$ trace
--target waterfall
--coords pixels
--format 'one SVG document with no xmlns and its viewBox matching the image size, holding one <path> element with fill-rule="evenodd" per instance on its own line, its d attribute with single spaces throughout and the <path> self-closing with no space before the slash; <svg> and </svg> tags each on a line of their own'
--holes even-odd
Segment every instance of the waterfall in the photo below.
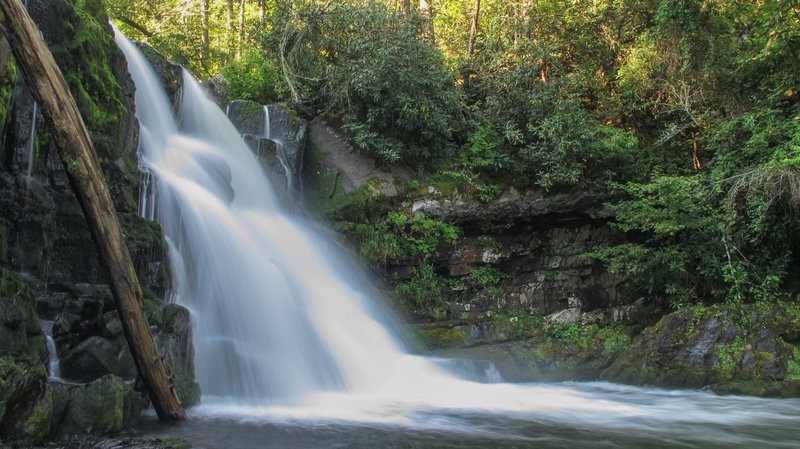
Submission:
<svg viewBox="0 0 800 449">
<path fill-rule="evenodd" d="M 265 105 L 264 107 L 265 113 L 265 138 L 275 143 L 276 147 L 276 157 L 283 168 L 286 179 L 286 192 L 292 192 L 293 186 L 292 182 L 293 174 L 287 160 L 285 145 L 284 141 L 271 137 L 271 125 L 269 111 L 269 106 Z"/>
<path fill-rule="evenodd" d="M 373 299 L 373 287 L 359 276 L 355 267 L 329 237 L 318 232 L 314 226 L 289 213 L 278 200 L 257 160 L 225 115 L 204 93 L 198 83 L 186 72 L 179 114 L 175 115 L 162 88 L 145 59 L 132 44 L 117 31 L 117 41 L 125 54 L 137 89 L 136 102 L 142 141 L 140 155 L 143 169 L 152 175 L 146 201 L 153 217 L 161 223 L 169 243 L 177 282 L 173 287 L 176 301 L 189 308 L 194 319 L 197 378 L 204 392 L 203 405 L 228 413 L 263 414 L 372 421 L 405 419 L 420 409 L 469 409 L 529 411 L 534 409 L 548 411 L 578 410 L 629 413 L 633 407 L 589 398 L 567 388 L 472 382 L 448 375 L 431 360 L 406 353 L 390 324 L 382 316 Z M 485 366 L 480 377 L 497 381 L 496 372 Z"/>
<path fill-rule="evenodd" d="M 37 111 L 38 107 L 37 103 L 34 99 L 32 102 L 33 103 L 31 119 L 31 127 L 27 145 L 28 160 L 27 163 L 27 177 L 30 178 L 32 177 L 35 158 L 36 157 L 35 148 L 35 142 L 36 120 Z"/>
<path fill-rule="evenodd" d="M 60 375 L 60 365 L 56 345 L 53 336 L 53 331 L 54 321 L 48 320 L 41 320 L 41 328 L 46 340 L 46 348 L 48 352 L 49 363 L 48 368 L 49 379 L 54 380 L 61 380 Z"/>
</svg>

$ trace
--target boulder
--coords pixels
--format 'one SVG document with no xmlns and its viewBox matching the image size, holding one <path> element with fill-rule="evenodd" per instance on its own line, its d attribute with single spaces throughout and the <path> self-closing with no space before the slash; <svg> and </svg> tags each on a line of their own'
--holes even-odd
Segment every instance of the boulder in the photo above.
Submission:
<svg viewBox="0 0 800 449">
<path fill-rule="evenodd" d="M 299 191 L 301 169 L 303 164 L 303 157 L 306 144 L 306 121 L 298 118 L 295 112 L 281 105 L 263 105 L 247 100 L 234 100 L 228 104 L 227 115 L 258 159 L 278 192 L 283 193 L 292 201 Z"/>
<path fill-rule="evenodd" d="M 313 191 L 306 194 L 319 197 L 322 202 L 335 200 L 335 196 L 351 194 L 368 187 L 373 196 L 380 195 L 391 198 L 396 196 L 413 177 L 413 173 L 399 165 L 386 168 L 379 167 L 375 159 L 357 151 L 335 124 L 320 116 L 315 118 L 309 123 L 308 132 L 310 151 L 307 157 L 307 165 L 304 169 L 304 178 L 307 184 Z"/>
<path fill-rule="evenodd" d="M 605 380 L 627 383 L 656 385 L 666 387 L 696 388 L 705 387 L 724 393 L 795 396 L 800 390 L 800 371 L 794 347 L 783 340 L 776 329 L 766 327 L 755 333 L 748 332 L 740 319 L 732 319 L 730 311 L 723 309 L 707 311 L 701 308 L 684 310 L 666 315 L 654 326 L 648 329 L 636 338 L 627 350 L 600 375 Z M 790 373 L 790 365 L 795 366 L 795 373 Z"/>
<path fill-rule="evenodd" d="M 78 345 L 70 349 L 60 357 L 60 367 L 62 379 L 76 382 L 90 382 L 110 373 L 131 381 L 137 377 L 137 370 L 124 337 L 120 334 L 115 338 L 108 338 L 100 336 L 93 336 L 84 340 Z"/>
<path fill-rule="evenodd" d="M 46 367 L 41 361 L 28 358 L 14 356 L 7 353 L 0 353 L 0 443 L 9 442 L 17 446 L 27 446 L 43 442 L 50 432 L 50 419 L 52 412 L 52 394 L 47 382 L 48 377 Z"/>
<path fill-rule="evenodd" d="M 132 422 L 147 404 L 146 399 L 118 376 L 107 375 L 91 383 L 85 384 L 73 384 L 53 382 L 53 392 L 52 396 L 53 408 L 51 424 L 52 436 L 58 438 L 66 438 L 72 435 L 113 435 Z"/>
<path fill-rule="evenodd" d="M 229 91 L 229 83 L 227 79 L 220 74 L 208 79 L 203 85 L 213 100 L 219 105 L 224 105 L 228 103 Z"/>
<path fill-rule="evenodd" d="M 164 363 L 171 376 L 174 388 L 184 406 L 197 405 L 200 401 L 201 390 L 195 379 L 193 336 L 190 312 L 185 307 L 175 304 L 166 304 L 163 310 L 163 324 L 156 329 L 155 336 L 159 350 L 164 356 Z"/>
</svg>

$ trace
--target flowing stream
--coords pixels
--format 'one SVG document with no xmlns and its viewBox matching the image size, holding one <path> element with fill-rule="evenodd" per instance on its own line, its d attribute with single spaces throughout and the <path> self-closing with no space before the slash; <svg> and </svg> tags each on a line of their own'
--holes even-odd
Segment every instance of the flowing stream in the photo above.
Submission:
<svg viewBox="0 0 800 449">
<path fill-rule="evenodd" d="M 141 125 L 141 163 L 150 176 L 148 193 L 143 199 L 143 213 L 161 223 L 171 248 L 175 300 L 189 308 L 194 319 L 197 378 L 204 393 L 201 405 L 189 410 L 190 423 L 167 431 L 185 437 L 198 447 L 589 447 L 798 447 L 800 440 L 795 430 L 800 422 L 800 401 L 717 396 L 701 392 L 646 389 L 599 383 L 523 384 L 503 383 L 493 374 L 493 382 L 475 382 L 447 373 L 435 361 L 409 353 L 373 299 L 373 287 L 323 231 L 288 212 L 278 200 L 260 166 L 231 123 L 188 73 L 184 75 L 184 89 L 177 117 L 153 71 L 135 47 L 117 31 L 117 41 L 125 53 L 135 83 L 137 112 Z M 143 427 L 138 432 L 164 434 L 164 427 Z"/>
</svg>

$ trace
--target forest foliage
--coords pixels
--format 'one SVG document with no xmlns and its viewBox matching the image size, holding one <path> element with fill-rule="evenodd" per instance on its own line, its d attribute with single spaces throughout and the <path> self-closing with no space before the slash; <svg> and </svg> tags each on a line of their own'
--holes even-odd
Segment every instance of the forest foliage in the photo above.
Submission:
<svg viewBox="0 0 800 449">
<path fill-rule="evenodd" d="M 145 41 L 203 77 L 223 73 L 230 82 L 233 96 L 264 102 L 284 101 L 308 115 L 325 114 L 338 118 L 358 147 L 388 163 L 401 163 L 420 173 L 456 173 L 485 191 L 495 192 L 508 185 L 559 191 L 567 189 L 607 190 L 621 194 L 611 208 L 620 244 L 590 254 L 631 279 L 630 295 L 670 295 L 676 304 L 784 298 L 799 291 L 800 238 L 800 3 L 796 0 L 515 0 L 481 2 L 472 55 L 468 51 L 475 0 L 435 0 L 431 15 L 422 15 L 415 4 L 405 13 L 401 1 L 243 0 L 108 0 L 111 14 L 130 37 Z M 376 226 L 400 226 L 389 217 Z"/>
</svg>

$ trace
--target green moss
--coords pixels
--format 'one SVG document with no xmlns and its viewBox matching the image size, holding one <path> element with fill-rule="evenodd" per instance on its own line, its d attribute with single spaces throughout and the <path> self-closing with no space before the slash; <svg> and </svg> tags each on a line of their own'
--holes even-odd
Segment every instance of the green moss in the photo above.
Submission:
<svg viewBox="0 0 800 449">
<path fill-rule="evenodd" d="M 49 435 L 51 424 L 51 417 L 53 410 L 53 394 L 52 387 L 48 386 L 45 396 L 40 400 L 31 416 L 27 420 L 24 425 L 24 430 L 27 437 L 17 443 L 21 445 L 36 444 L 44 442 Z"/>
<path fill-rule="evenodd" d="M 89 132 L 91 139 L 99 157 L 107 167 L 109 161 L 117 160 L 122 153 L 129 132 L 130 114 L 124 103 L 123 90 L 118 80 L 123 78 L 125 67 L 123 58 L 109 32 L 107 15 L 103 5 L 99 0 L 81 0 L 74 3 L 62 2 L 51 5 L 57 10 L 50 16 L 61 23 L 51 25 L 65 30 L 64 40 L 49 46 L 63 73 Z"/>
<path fill-rule="evenodd" d="M 468 332 L 455 327 L 449 328 L 439 328 L 419 330 L 417 334 L 423 344 L 429 349 L 460 347 L 464 346 L 468 337 Z"/>
<path fill-rule="evenodd" d="M 17 77 L 17 70 L 13 55 L 5 64 L 2 70 L 2 77 L 0 77 L 0 130 L 4 127 L 7 114 Z"/>
</svg>

